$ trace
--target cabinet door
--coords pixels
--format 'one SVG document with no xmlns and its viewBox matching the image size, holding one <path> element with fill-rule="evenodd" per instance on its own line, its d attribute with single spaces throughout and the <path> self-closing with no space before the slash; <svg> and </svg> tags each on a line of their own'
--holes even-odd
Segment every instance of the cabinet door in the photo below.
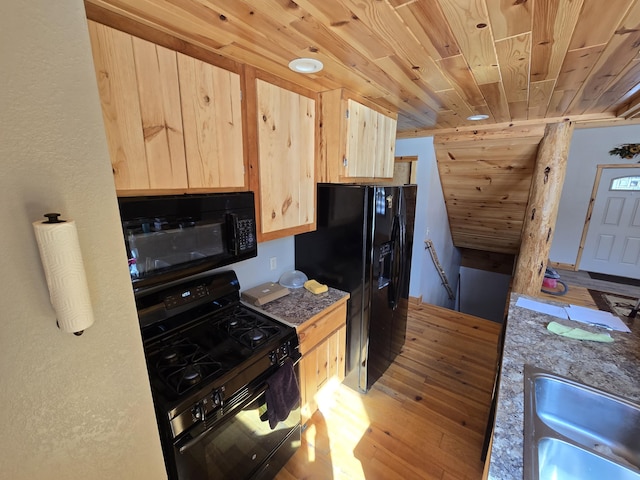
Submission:
<svg viewBox="0 0 640 480">
<path fill-rule="evenodd" d="M 299 372 L 300 372 L 301 409 L 302 423 L 306 422 L 318 408 L 318 400 L 317 395 L 330 378 L 335 378 L 340 382 L 345 378 L 345 370 L 346 325 L 329 335 L 329 336 L 310 351 L 304 354 L 300 362 Z"/>
<path fill-rule="evenodd" d="M 301 417 L 302 424 L 306 423 L 318 407 L 315 395 L 317 392 L 316 376 L 317 356 L 317 350 L 313 350 L 303 357 L 300 361 L 299 366 L 301 401 Z"/>
<path fill-rule="evenodd" d="M 374 178 L 386 179 L 393 178 L 394 174 L 395 147 L 397 124 L 397 120 L 377 112 L 376 111 L 377 121 L 377 130 L 376 147 L 377 157 L 374 168 Z"/>
<path fill-rule="evenodd" d="M 279 231 L 289 235 L 310 229 L 294 230 L 298 227 L 315 225 L 315 134 L 316 116 L 314 99 L 257 79 L 256 83 L 258 154 L 259 177 L 258 182 L 260 209 L 261 240 L 277 238 Z"/>
<path fill-rule="evenodd" d="M 346 176 L 350 178 L 393 178 L 393 172 L 396 126 L 396 120 L 380 113 L 349 98 L 347 102 L 348 115 L 347 124 L 346 153 L 347 165 Z"/>
<path fill-rule="evenodd" d="M 178 65 L 188 179 L 189 189 L 226 188 L 245 187 L 244 159 L 242 129 L 241 88 L 240 75 L 178 53 Z"/>
<path fill-rule="evenodd" d="M 116 188 L 120 191 L 177 188 L 185 188 L 187 184 L 176 59 L 174 52 L 111 28 L 89 21 L 89 31 L 106 133 Z"/>
<path fill-rule="evenodd" d="M 89 27 L 94 63 L 107 139 L 116 188 L 123 189 L 149 188 L 149 184 L 142 130 L 135 66 L 131 36 L 93 22 L 89 22 Z"/>
<path fill-rule="evenodd" d="M 345 377 L 346 340 L 346 326 L 343 326 L 331 336 L 329 347 L 329 365 L 328 378 L 336 377 L 341 383 Z"/>
<path fill-rule="evenodd" d="M 153 189 L 184 188 L 188 187 L 185 155 L 182 115 L 180 101 L 176 52 L 140 39 L 132 37 L 136 69 L 143 135 L 149 176 L 149 187 Z"/>
<path fill-rule="evenodd" d="M 376 141 L 377 119 L 373 110 L 350 99 L 347 102 L 347 139 L 346 152 L 347 166 L 346 177 L 352 177 L 373 178 L 374 176 L 376 157 L 378 153 L 376 149 L 378 145 Z"/>
</svg>

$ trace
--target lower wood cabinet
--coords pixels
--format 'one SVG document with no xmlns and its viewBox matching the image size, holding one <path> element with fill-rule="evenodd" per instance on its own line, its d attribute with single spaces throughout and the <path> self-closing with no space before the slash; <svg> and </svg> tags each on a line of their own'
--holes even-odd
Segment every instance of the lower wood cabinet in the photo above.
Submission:
<svg viewBox="0 0 640 480">
<path fill-rule="evenodd" d="M 338 381 L 343 381 L 345 374 L 346 322 L 346 300 L 324 312 L 316 319 L 312 319 L 297 328 L 302 357 L 299 367 L 299 375 L 302 406 L 301 410 L 302 424 L 306 423 L 318 408 L 316 395 L 326 383 L 330 379 L 335 377 Z"/>
</svg>

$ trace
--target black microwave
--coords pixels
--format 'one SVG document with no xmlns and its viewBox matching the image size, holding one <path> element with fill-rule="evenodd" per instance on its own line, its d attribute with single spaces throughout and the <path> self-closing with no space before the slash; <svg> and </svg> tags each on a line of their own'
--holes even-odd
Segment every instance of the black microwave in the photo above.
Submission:
<svg viewBox="0 0 640 480">
<path fill-rule="evenodd" d="M 257 247 L 254 196 L 252 192 L 136 197 L 120 197 L 118 200 L 131 278 L 134 290 L 165 284 L 172 281 L 253 257 L 257 256 Z"/>
</svg>

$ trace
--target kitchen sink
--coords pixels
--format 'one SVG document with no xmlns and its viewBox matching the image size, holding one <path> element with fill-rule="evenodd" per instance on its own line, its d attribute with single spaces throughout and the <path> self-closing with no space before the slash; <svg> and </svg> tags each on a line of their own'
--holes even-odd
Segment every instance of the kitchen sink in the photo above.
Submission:
<svg viewBox="0 0 640 480">
<path fill-rule="evenodd" d="M 570 479 L 627 479 L 640 480 L 640 407 L 622 398 L 541 369 L 526 364 L 525 369 L 525 399 L 524 478 L 557 480 Z"/>
<path fill-rule="evenodd" d="M 559 480 L 568 479 L 583 480 L 587 479 L 636 480 L 640 478 L 640 474 L 608 459 L 594 454 L 584 449 L 556 438 L 545 437 L 538 442 L 538 472 L 536 476 L 524 478 L 538 478 L 542 480 Z"/>
</svg>

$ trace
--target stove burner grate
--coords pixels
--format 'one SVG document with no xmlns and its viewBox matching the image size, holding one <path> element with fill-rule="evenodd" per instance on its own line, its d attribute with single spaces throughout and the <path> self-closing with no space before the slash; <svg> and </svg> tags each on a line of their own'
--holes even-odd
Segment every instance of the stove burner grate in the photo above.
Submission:
<svg viewBox="0 0 640 480">
<path fill-rule="evenodd" d="M 228 332 L 230 336 L 245 346 L 253 350 L 261 345 L 267 340 L 280 332 L 280 327 L 272 324 L 251 312 L 238 307 L 221 323 L 222 327 Z"/>
<path fill-rule="evenodd" d="M 221 363 L 216 361 L 196 344 L 185 338 L 183 338 L 165 347 L 156 363 L 156 369 L 160 377 L 173 391 L 179 395 L 183 394 L 192 387 L 198 384 L 204 379 L 214 374 L 222 369 Z"/>
</svg>

